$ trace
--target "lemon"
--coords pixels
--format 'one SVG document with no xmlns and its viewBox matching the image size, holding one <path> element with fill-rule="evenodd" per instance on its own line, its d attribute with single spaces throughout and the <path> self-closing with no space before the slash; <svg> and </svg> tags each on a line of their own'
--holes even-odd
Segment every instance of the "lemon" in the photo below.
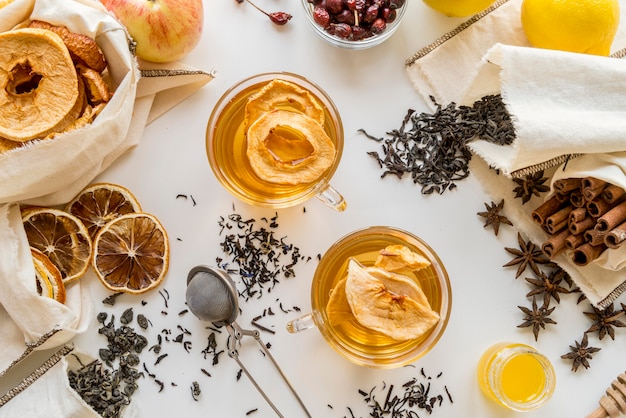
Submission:
<svg viewBox="0 0 626 418">
<path fill-rule="evenodd" d="M 620 15 L 619 0 L 524 0 L 521 7 L 521 21 L 523 29 L 531 45 L 540 48 L 607 56 L 610 54 L 610 48 L 618 28 Z"/>
<path fill-rule="evenodd" d="M 426 5 L 439 12 L 451 17 L 464 17 L 473 15 L 489 7 L 496 0 L 423 0 Z"/>
</svg>

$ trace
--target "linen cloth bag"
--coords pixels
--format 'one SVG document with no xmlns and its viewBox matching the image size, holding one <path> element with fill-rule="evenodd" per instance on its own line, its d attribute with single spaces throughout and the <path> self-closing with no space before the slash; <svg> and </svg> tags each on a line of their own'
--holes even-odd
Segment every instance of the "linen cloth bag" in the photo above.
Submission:
<svg viewBox="0 0 626 418">
<path fill-rule="evenodd" d="M 468 144 L 476 157 L 470 162 L 470 169 L 479 179 L 485 190 L 496 203 L 505 198 L 504 212 L 522 234 L 539 246 L 549 237 L 531 218 L 531 214 L 549 195 L 531 199 L 526 205 L 514 197 L 512 176 L 518 177 L 534 170 L 544 169 L 552 184 L 557 178 L 593 176 L 626 187 L 626 106 L 626 61 L 618 58 L 625 55 L 619 48 L 626 46 L 626 31 L 622 24 L 614 41 L 611 58 L 542 49 L 530 47 L 521 26 L 520 15 L 521 0 L 499 0 L 483 12 L 473 17 L 432 44 L 418 51 L 405 62 L 409 79 L 428 104 L 430 95 L 443 106 L 452 102 L 468 106 L 485 95 L 500 94 L 513 121 L 517 138 L 511 146 L 498 146 L 479 139 Z M 599 259 L 583 267 L 576 265 L 563 252 L 554 260 L 568 273 L 593 305 L 603 308 L 611 304 L 626 288 L 626 249 L 606 251 Z M 626 21 L 625 11 L 622 7 L 621 22 Z"/>
<path fill-rule="evenodd" d="M 37 295 L 34 285 L 34 268 L 20 213 L 20 204 L 52 206 L 66 203 L 125 152 L 137 145 L 146 126 L 212 79 L 214 74 L 178 63 L 158 64 L 137 61 L 130 48 L 131 42 L 124 27 L 96 0 L 16 0 L 0 9 L 0 31 L 7 31 L 32 18 L 67 27 L 72 31 L 88 35 L 97 41 L 107 59 L 108 67 L 106 75 L 115 94 L 91 125 L 47 141 L 34 141 L 27 146 L 0 154 L 0 342 L 0 379 L 34 351 L 62 346 L 57 357 L 44 364 L 28 382 L 0 399 L 0 417 L 16 415 L 59 417 L 82 417 L 97 416 L 68 385 L 66 372 L 72 360 L 63 358 L 70 350 L 66 344 L 77 334 L 85 331 L 94 313 L 90 297 L 78 281 L 67 286 L 67 300 L 65 304 Z M 132 415 L 132 407 L 124 415 Z"/>
</svg>

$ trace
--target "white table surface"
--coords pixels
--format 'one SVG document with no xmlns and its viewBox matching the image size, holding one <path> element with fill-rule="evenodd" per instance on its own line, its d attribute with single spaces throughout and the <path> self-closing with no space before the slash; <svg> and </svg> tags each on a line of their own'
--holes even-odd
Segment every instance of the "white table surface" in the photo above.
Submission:
<svg viewBox="0 0 626 418">
<path fill-rule="evenodd" d="M 413 377 L 421 379 L 421 370 L 431 377 L 431 394 L 444 394 L 444 402 L 433 410 L 432 417 L 582 417 L 594 410 L 611 381 L 625 369 L 626 330 L 617 328 L 615 341 L 590 336 L 590 345 L 602 348 L 591 361 L 591 369 L 571 373 L 571 363 L 560 358 L 591 324 L 582 312 L 592 310 L 586 301 L 577 306 L 577 295 L 565 295 L 552 316 L 559 324 L 542 331 L 536 343 L 530 328 L 516 328 L 524 320 L 518 305 L 529 306 L 527 283 L 515 277 L 515 268 L 501 267 L 512 258 L 503 247 L 517 247 L 516 231 L 504 225 L 497 238 L 476 214 L 488 200 L 474 176 L 459 182 L 456 190 L 440 195 L 423 196 L 410 179 L 380 178 L 381 172 L 367 151 L 378 151 L 380 146 L 356 132 L 360 127 L 377 136 L 398 127 L 408 108 L 427 111 L 424 101 L 410 85 L 404 67 L 405 59 L 463 21 L 435 13 L 418 0 L 409 0 L 407 14 L 396 34 L 384 44 L 369 50 L 351 51 L 332 47 L 321 40 L 308 28 L 299 2 L 256 0 L 269 11 L 283 10 L 294 15 L 288 25 L 277 27 L 246 2 L 206 0 L 206 19 L 201 43 L 183 62 L 217 74 L 213 81 L 146 128 L 140 145 L 126 154 L 95 180 L 121 184 L 133 191 L 146 211 L 157 215 L 168 231 L 171 244 L 170 272 L 161 287 L 171 295 L 167 309 L 158 290 L 140 296 L 122 295 L 113 309 L 100 303 L 109 294 L 91 272 L 84 278 L 95 304 L 93 327 L 74 341 L 77 350 L 95 355 L 107 342 L 97 332 L 95 313 L 104 311 L 118 315 L 128 307 L 148 315 L 154 325 L 145 333 L 151 346 L 162 329 L 180 326 L 192 331 L 192 350 L 188 355 L 179 344 L 164 344 L 162 352 L 170 355 L 155 367 L 156 354 L 145 351 L 140 358 L 166 385 L 162 393 L 149 376 L 138 381 L 140 388 L 131 401 L 139 408 L 139 416 L 222 417 L 245 417 L 249 410 L 252 417 L 270 417 L 274 414 L 244 375 L 237 381 L 238 366 L 224 353 L 215 367 L 201 355 L 209 332 L 191 313 L 182 316 L 187 272 L 197 264 L 215 264 L 216 257 L 221 256 L 218 220 L 236 211 L 246 218 L 274 217 L 274 210 L 253 207 L 236 200 L 215 180 L 205 154 L 205 130 L 210 111 L 222 93 L 239 80 L 264 71 L 288 71 L 307 77 L 329 93 L 341 113 L 345 131 L 345 145 L 342 161 L 331 183 L 344 195 L 349 205 L 344 213 L 335 212 L 314 199 L 301 206 L 279 210 L 277 236 L 283 236 L 314 260 L 296 265 L 296 278 L 282 279 L 272 293 L 240 304 L 242 312 L 237 322 L 244 328 L 251 328 L 250 321 L 270 305 L 276 314 L 260 321 L 276 333 L 260 332 L 263 340 L 271 344 L 271 350 L 314 417 L 362 417 L 371 413 L 358 390 L 395 386 L 398 395 L 402 384 Z M 299 313 L 281 313 L 276 301 L 301 308 L 303 313 L 310 309 L 309 288 L 318 255 L 345 233 L 371 225 L 388 225 L 406 229 L 422 237 L 438 252 L 450 275 L 453 297 L 452 313 L 446 332 L 433 350 L 409 367 L 393 370 L 374 370 L 353 365 L 330 349 L 316 329 L 295 336 L 286 332 L 285 324 Z M 552 400 L 540 410 L 524 414 L 507 411 L 483 397 L 476 384 L 476 364 L 484 349 L 499 341 L 514 341 L 534 345 L 554 363 L 558 382 Z M 241 350 L 243 359 L 287 417 L 304 416 L 250 340 Z M 203 391 L 198 401 L 191 399 L 190 386 L 196 380 Z M 197 204 L 176 197 L 180 194 L 191 195 Z M 226 334 L 218 335 L 218 343 L 224 348 Z M 415 410 L 420 417 L 430 416 L 425 410 Z M 453 399 L 452 404 L 444 393 L 445 385 Z M 200 373 L 204 367 L 213 377 Z M 25 366 L 13 376 L 27 371 Z"/>
</svg>

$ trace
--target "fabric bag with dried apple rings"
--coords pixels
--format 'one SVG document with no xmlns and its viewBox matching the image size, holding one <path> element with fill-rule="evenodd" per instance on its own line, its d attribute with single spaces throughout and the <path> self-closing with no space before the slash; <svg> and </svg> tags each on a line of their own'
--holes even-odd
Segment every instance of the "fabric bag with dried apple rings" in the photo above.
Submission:
<svg viewBox="0 0 626 418">
<path fill-rule="evenodd" d="M 97 42 L 107 60 L 108 66 L 104 73 L 113 94 L 110 100 L 89 126 L 64 133 L 50 140 L 34 140 L 25 146 L 0 153 L 0 203 L 18 202 L 41 205 L 54 205 L 67 202 L 125 151 L 136 145 L 140 141 L 141 134 L 129 134 L 133 119 L 133 110 L 139 77 L 137 62 L 130 50 L 126 31 L 104 8 L 99 2 L 87 0 L 15 0 L 0 10 L 0 31 L 7 31 L 30 20 L 42 20 L 54 25 L 65 26 L 71 31 L 89 36 Z M 142 128 L 146 121 L 141 121 Z"/>
</svg>

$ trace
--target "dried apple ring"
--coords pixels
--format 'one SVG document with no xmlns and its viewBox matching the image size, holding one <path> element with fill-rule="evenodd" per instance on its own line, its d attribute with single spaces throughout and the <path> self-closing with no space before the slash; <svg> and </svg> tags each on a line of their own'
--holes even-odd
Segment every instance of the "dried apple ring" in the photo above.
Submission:
<svg viewBox="0 0 626 418">
<path fill-rule="evenodd" d="M 87 66 L 100 73 L 106 68 L 107 64 L 106 60 L 95 40 L 85 35 L 73 32 L 63 26 L 53 25 L 44 21 L 35 20 L 30 22 L 29 27 L 44 29 L 49 30 L 59 35 L 65 44 L 74 60 Z"/>
<path fill-rule="evenodd" d="M 247 134 L 247 157 L 254 172 L 262 179 L 269 182 L 283 184 L 300 184 L 314 182 L 332 165 L 336 155 L 336 150 L 334 144 L 322 127 L 313 119 L 303 114 L 282 110 L 274 110 L 263 115 L 249 127 Z"/>
<path fill-rule="evenodd" d="M 325 120 L 324 109 L 315 97 L 308 91 L 293 83 L 278 79 L 274 79 L 266 85 L 257 93 L 249 98 L 245 107 L 245 122 L 246 126 L 252 124 L 264 114 L 271 111 L 280 109 L 285 110 L 290 110 L 305 114 L 323 126 Z"/>
<path fill-rule="evenodd" d="M 36 138 L 43 137 L 52 132 L 57 125 L 63 121 L 72 110 L 79 96 L 78 87 L 78 77 L 68 50 L 59 36 L 47 30 L 32 28 L 24 28 L 0 33 L 0 109 L 0 136 L 14 141 L 23 142 Z M 14 74 L 19 74 L 20 81 L 25 72 L 34 73 L 33 77 L 27 84 L 15 83 Z"/>
</svg>

